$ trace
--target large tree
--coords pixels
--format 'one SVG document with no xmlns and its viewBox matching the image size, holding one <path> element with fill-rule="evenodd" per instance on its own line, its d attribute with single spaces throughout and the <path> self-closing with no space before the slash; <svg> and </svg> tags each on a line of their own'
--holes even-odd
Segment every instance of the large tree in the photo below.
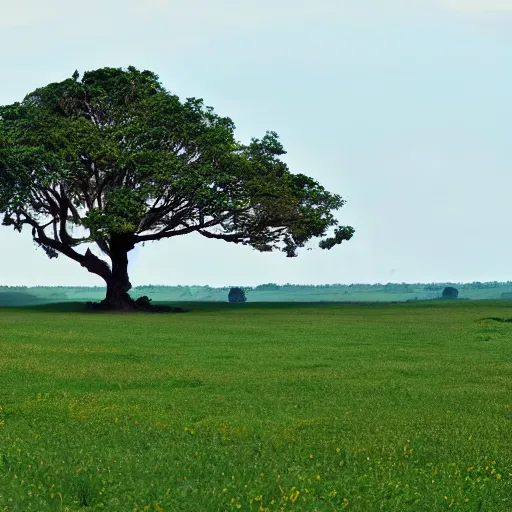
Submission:
<svg viewBox="0 0 512 512">
<path fill-rule="evenodd" d="M 326 250 L 352 237 L 354 230 L 348 226 L 339 226 L 334 214 L 345 202 L 339 195 L 329 193 L 316 181 L 302 174 L 292 174 L 280 158 L 285 152 L 275 132 L 269 132 L 245 145 L 235 140 L 232 120 L 218 115 L 200 99 L 190 98 L 183 102 L 164 88 L 154 73 L 131 68 L 104 68 L 84 73 L 81 80 L 77 71 L 68 79 L 39 88 L 25 97 L 22 102 L 0 107 L 0 211 L 3 215 L 3 224 L 21 232 L 24 227 L 31 229 L 33 239 L 51 259 L 64 254 L 106 281 L 107 291 L 103 306 L 115 309 L 131 309 L 135 305 L 129 295 L 128 254 L 136 244 L 194 233 L 207 237 L 250 246 L 260 251 L 282 250 L 290 258 L 313 237 L 321 238 L 320 247 Z M 79 246 L 94 243 L 111 263 L 107 262 Z"/>
</svg>

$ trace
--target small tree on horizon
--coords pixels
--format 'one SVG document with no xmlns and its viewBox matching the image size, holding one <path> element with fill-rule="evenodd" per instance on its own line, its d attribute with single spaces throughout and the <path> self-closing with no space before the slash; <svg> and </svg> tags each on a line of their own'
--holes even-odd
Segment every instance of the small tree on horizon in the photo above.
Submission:
<svg viewBox="0 0 512 512">
<path fill-rule="evenodd" d="M 231 303 L 239 303 L 246 302 L 247 300 L 245 292 L 242 288 L 238 287 L 235 287 L 230 289 L 228 296 L 228 301 Z"/>
<path fill-rule="evenodd" d="M 3 215 L 3 224 L 20 232 L 27 227 L 35 241 L 51 259 L 63 254 L 104 280 L 107 288 L 103 306 L 110 309 L 138 309 L 129 294 L 128 254 L 137 244 L 195 233 L 207 238 L 245 245 L 262 252 L 278 250 L 293 258 L 312 238 L 320 238 L 319 247 L 328 250 L 353 236 L 354 228 L 339 225 L 333 213 L 346 203 L 339 195 L 329 193 L 315 180 L 302 174 L 292 174 L 280 157 L 286 153 L 275 132 L 267 132 L 261 139 L 253 138 L 248 145 L 240 143 L 234 137 L 235 125 L 230 118 L 218 115 L 200 99 L 189 98 L 182 102 L 163 87 L 156 73 L 129 68 L 101 68 L 84 73 L 82 79 L 77 71 L 68 79 L 36 89 L 20 102 L 0 107 L 0 211 Z M 92 244 L 103 255 L 99 258 L 89 249 Z"/>
<path fill-rule="evenodd" d="M 457 299 L 459 293 L 457 288 L 449 286 L 444 288 L 442 294 L 442 298 L 447 299 Z"/>
</svg>

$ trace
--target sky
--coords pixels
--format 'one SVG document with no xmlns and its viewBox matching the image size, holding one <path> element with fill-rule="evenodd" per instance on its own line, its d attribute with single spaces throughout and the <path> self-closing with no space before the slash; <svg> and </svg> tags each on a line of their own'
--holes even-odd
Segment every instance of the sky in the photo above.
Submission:
<svg viewBox="0 0 512 512">
<path fill-rule="evenodd" d="M 243 142 L 276 130 L 287 152 L 284 158 L 292 172 L 307 174 L 347 201 L 338 214 L 341 225 L 352 225 L 356 231 L 353 239 L 326 252 L 315 245 L 291 259 L 280 253 L 259 253 L 250 248 L 190 235 L 148 244 L 130 252 L 130 273 L 132 285 L 163 284 L 255 285 L 268 282 L 306 284 L 344 283 L 512 281 L 511 135 L 512 103 L 512 0 L 261 0 L 257 2 L 245 0 L 121 0 L 77 2 L 73 0 L 0 0 L 0 104 L 11 104 L 38 87 L 70 77 L 76 68 L 80 73 L 106 66 L 148 69 L 157 73 L 165 87 L 182 98 L 198 97 L 235 122 L 237 139 Z M 29 231 L 19 234 L 0 226 L 0 282 L 5 285 L 102 285 L 102 280 L 66 257 L 50 260 L 33 243 Z"/>
</svg>

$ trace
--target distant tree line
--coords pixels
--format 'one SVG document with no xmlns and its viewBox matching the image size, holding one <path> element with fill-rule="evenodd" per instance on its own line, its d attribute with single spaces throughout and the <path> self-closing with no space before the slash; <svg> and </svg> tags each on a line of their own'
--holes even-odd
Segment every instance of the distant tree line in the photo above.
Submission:
<svg viewBox="0 0 512 512">
<path fill-rule="evenodd" d="M 462 290 L 489 289 L 507 287 L 512 287 L 512 281 L 500 281 L 482 282 L 476 281 L 467 283 L 456 283 L 452 282 L 438 283 L 376 283 L 370 284 L 364 283 L 342 284 L 338 283 L 332 284 L 287 284 L 266 283 L 255 286 L 241 286 L 246 291 L 268 292 L 283 291 L 294 291 L 310 289 L 344 291 L 383 291 L 393 293 L 409 293 L 421 291 L 430 292 L 441 292 L 447 287 L 452 287 Z M 134 287 L 132 290 L 138 294 L 147 293 L 153 293 L 159 290 L 167 292 L 173 291 L 216 292 L 228 292 L 234 287 L 240 287 L 240 285 L 234 285 L 215 287 L 208 285 L 166 285 L 148 284 Z M 0 291 L 4 291 L 51 290 L 73 290 L 83 292 L 104 290 L 105 286 L 16 286 L 0 285 Z"/>
</svg>

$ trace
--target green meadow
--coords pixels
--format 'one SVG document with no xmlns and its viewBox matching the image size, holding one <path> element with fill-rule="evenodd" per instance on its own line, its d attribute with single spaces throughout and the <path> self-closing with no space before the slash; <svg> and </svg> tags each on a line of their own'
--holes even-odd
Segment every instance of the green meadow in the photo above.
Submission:
<svg viewBox="0 0 512 512">
<path fill-rule="evenodd" d="M 0 511 L 191 511 L 425 511 L 458 510 L 493 512 L 512 511 L 512 331 L 512 307 L 500 301 L 417 302 L 405 304 L 300 304 L 296 303 L 188 304 L 190 312 L 181 314 L 107 314 L 82 312 L 76 304 L 0 309 Z"/>
</svg>

